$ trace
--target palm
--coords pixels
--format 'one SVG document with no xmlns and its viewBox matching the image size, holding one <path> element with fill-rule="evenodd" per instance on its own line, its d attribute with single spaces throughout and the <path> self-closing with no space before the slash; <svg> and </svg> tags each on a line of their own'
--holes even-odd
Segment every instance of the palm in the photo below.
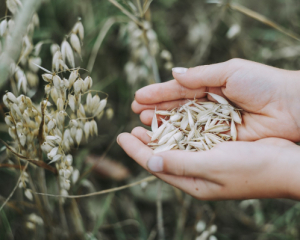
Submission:
<svg viewBox="0 0 300 240">
<path fill-rule="evenodd" d="M 164 160 L 163 172 L 153 173 L 158 177 L 170 184 L 181 189 L 194 197 L 204 200 L 254 198 L 262 198 L 289 197 L 290 188 L 284 180 L 299 164 L 298 156 L 299 152 L 298 146 L 289 141 L 276 138 L 270 138 L 252 142 L 227 142 L 221 143 L 209 151 L 199 152 L 190 152 L 177 150 L 158 153 Z M 137 126 L 132 132 L 132 134 L 124 133 L 119 136 L 118 141 L 127 154 L 148 171 L 147 162 L 154 152 L 146 145 L 151 139 L 146 133 L 146 129 Z"/>
<path fill-rule="evenodd" d="M 191 80 L 179 81 L 173 80 L 166 83 L 152 85 L 139 90 L 136 95 L 136 100 L 133 104 L 132 108 L 137 113 L 141 113 L 141 120 L 147 125 L 150 125 L 153 112 L 154 106 L 163 109 L 169 109 L 183 104 L 185 98 L 203 98 L 207 96 L 206 91 L 225 96 L 228 99 L 235 105 L 243 109 L 243 124 L 238 126 L 238 140 L 256 140 L 268 137 L 278 137 L 287 139 L 293 141 L 300 141 L 299 127 L 295 118 L 298 110 L 300 116 L 300 111 L 297 106 L 293 105 L 293 92 L 296 91 L 294 86 L 295 76 L 288 71 L 281 70 L 246 61 L 236 64 L 235 70 L 224 72 L 221 79 L 206 81 Z M 293 113 L 289 110 L 294 108 Z M 208 100 L 213 100 L 209 96 Z M 284 81 L 282 79 L 289 79 Z"/>
</svg>

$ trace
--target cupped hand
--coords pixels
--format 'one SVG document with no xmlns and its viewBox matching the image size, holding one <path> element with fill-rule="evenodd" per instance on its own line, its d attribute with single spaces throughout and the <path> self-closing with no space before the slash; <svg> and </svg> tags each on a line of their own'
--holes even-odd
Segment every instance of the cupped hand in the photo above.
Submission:
<svg viewBox="0 0 300 240">
<path fill-rule="evenodd" d="M 186 99 L 201 98 L 207 97 L 210 100 L 214 100 L 205 92 L 210 92 L 218 94 L 225 97 L 231 101 L 233 105 L 237 106 L 243 109 L 243 124 L 237 126 L 238 134 L 238 140 L 247 141 L 251 141 L 271 137 L 277 137 L 287 139 L 295 142 L 300 140 L 300 73 L 296 71 L 292 71 L 284 70 L 245 60 L 238 59 L 234 59 L 226 62 L 210 65 L 201 66 L 188 69 L 179 69 L 183 73 L 177 73 L 173 71 L 174 80 L 164 83 L 154 84 L 143 88 L 137 91 L 135 96 L 135 100 L 132 104 L 132 108 L 135 113 L 141 114 L 141 120 L 145 124 L 150 126 L 154 108 L 161 109 L 171 109 L 181 105 L 186 102 Z"/>
<path fill-rule="evenodd" d="M 218 144 L 212 149 L 208 151 L 198 152 L 190 152 L 178 150 L 174 150 L 163 152 L 153 155 L 153 151 L 146 144 L 151 140 L 143 127 L 136 127 L 131 134 L 123 133 L 119 135 L 118 142 L 128 155 L 144 168 L 166 182 L 182 190 L 198 199 L 207 200 L 234 199 L 265 198 L 287 198 L 300 199 L 300 194 L 298 188 L 300 180 L 298 172 L 300 168 L 300 151 L 298 146 L 289 141 L 277 138 L 269 138 L 252 142 L 225 142 Z"/>
</svg>

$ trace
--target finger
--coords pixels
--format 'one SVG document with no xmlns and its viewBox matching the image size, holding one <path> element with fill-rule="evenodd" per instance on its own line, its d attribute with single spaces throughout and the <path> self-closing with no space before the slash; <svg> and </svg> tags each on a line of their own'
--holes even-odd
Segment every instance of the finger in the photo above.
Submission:
<svg viewBox="0 0 300 240">
<path fill-rule="evenodd" d="M 174 77 L 179 83 L 185 87 L 189 88 L 194 89 L 202 87 L 225 87 L 228 77 L 237 69 L 238 69 L 241 64 L 244 60 L 234 59 L 229 61 L 210 65 L 204 65 L 192 68 L 185 70 L 182 68 L 173 68 L 172 71 Z"/>
<path fill-rule="evenodd" d="M 147 167 L 151 172 L 168 174 L 173 175 L 188 177 L 195 177 L 212 181 L 218 181 L 212 173 L 215 166 L 220 160 L 225 161 L 222 159 L 227 157 L 225 156 L 221 156 L 218 151 L 213 150 L 200 152 L 190 152 L 179 150 L 168 151 L 159 153 L 152 156 L 147 163 Z"/>
<path fill-rule="evenodd" d="M 134 100 L 131 107 L 132 107 L 133 112 L 139 114 L 144 110 L 149 109 L 153 109 L 154 111 L 155 107 L 157 110 L 170 110 L 176 107 L 177 107 L 181 106 L 190 101 L 189 99 L 184 99 L 186 100 L 178 100 L 170 101 L 154 104 L 141 104 Z M 205 98 L 200 98 L 202 99 L 197 99 L 197 101 L 207 101 L 207 99 Z"/>
<path fill-rule="evenodd" d="M 147 132 L 148 130 L 142 127 L 137 127 L 132 130 L 131 134 L 136 137 L 140 140 L 145 144 L 148 144 L 151 140 L 152 139 L 148 136 Z"/>
<path fill-rule="evenodd" d="M 197 179 L 190 177 L 186 177 L 170 175 L 159 173 L 154 173 L 157 177 L 170 184 L 174 186 L 183 190 L 184 191 L 201 199 L 213 199 L 214 197 L 211 192 L 212 190 L 216 191 L 219 189 L 215 189 L 217 185 L 209 182 L 203 179 Z M 123 148 L 126 153 L 145 169 L 148 170 L 147 166 L 147 162 L 153 154 L 153 151 L 138 139 L 132 135 L 128 133 L 123 133 L 118 136 L 118 141 L 119 145 Z"/>
<path fill-rule="evenodd" d="M 138 103 L 143 104 L 156 104 L 162 102 L 170 101 L 189 98 L 201 98 L 205 96 L 206 96 L 205 91 L 205 86 L 204 88 L 196 89 L 191 89 L 184 87 L 175 80 L 173 80 L 163 83 L 159 83 L 150 85 L 140 89 L 135 93 L 135 99 Z"/>
<path fill-rule="evenodd" d="M 140 117 L 141 122 L 146 125 L 149 126 L 151 125 L 152 119 L 154 114 L 154 110 L 145 110 L 141 112 Z M 159 123 L 161 122 L 160 118 L 157 118 Z"/>
</svg>

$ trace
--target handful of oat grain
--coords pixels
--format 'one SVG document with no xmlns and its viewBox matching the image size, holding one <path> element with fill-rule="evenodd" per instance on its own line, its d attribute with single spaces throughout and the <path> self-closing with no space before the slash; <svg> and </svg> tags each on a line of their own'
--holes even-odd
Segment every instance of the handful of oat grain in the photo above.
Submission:
<svg viewBox="0 0 300 240">
<path fill-rule="evenodd" d="M 181 107 L 173 109 L 170 111 L 164 111 L 156 110 L 151 124 L 152 131 L 148 131 L 147 133 L 151 138 L 151 142 L 147 144 L 154 150 L 154 153 L 175 149 L 191 151 L 203 151 L 208 150 L 215 146 L 218 143 L 231 140 L 236 141 L 237 133 L 235 123 L 241 124 L 242 120 L 240 110 L 229 104 L 227 100 L 220 96 L 212 93 L 207 93 L 219 103 L 209 102 L 197 102 L 196 100 L 190 101 Z M 160 127 L 158 127 L 157 115 L 163 116 L 165 118 L 161 118 L 162 123 Z"/>
</svg>

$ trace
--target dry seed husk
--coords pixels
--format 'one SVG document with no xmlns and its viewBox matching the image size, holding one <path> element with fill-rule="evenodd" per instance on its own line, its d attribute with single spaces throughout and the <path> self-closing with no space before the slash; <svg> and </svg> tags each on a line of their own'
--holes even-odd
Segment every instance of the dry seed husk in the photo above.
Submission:
<svg viewBox="0 0 300 240">
<path fill-rule="evenodd" d="M 230 105 L 228 101 L 219 95 L 207 93 L 218 102 L 202 102 L 190 101 L 181 107 L 170 110 L 172 111 L 162 110 L 155 111 L 152 121 L 151 127 L 152 131 L 148 131 L 147 135 L 151 137 L 151 141 L 148 145 L 154 150 L 154 153 L 176 149 L 191 151 L 205 151 L 211 149 L 217 144 L 226 141 L 236 141 L 237 137 L 237 131 L 235 123 L 242 124 L 242 119 L 240 110 Z M 158 125 L 157 115 L 161 116 L 162 123 L 159 127 Z"/>
</svg>

